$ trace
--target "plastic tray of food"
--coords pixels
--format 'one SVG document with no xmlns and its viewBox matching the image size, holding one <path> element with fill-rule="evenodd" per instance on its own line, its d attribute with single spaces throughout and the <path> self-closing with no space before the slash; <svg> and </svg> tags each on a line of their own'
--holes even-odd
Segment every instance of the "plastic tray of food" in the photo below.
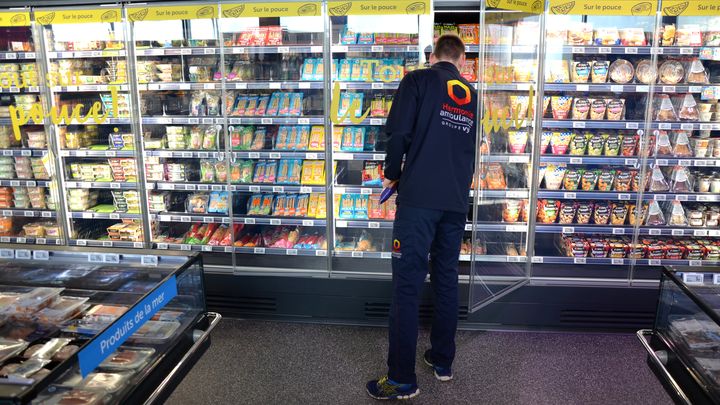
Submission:
<svg viewBox="0 0 720 405">
<path fill-rule="evenodd" d="M 99 268 L 85 277 L 72 281 L 71 285 L 75 287 L 88 289 L 109 290 L 116 290 L 134 276 L 132 272 L 125 270 L 114 270 L 111 268 Z"/>
<path fill-rule="evenodd" d="M 75 389 L 67 391 L 56 392 L 38 399 L 37 403 L 44 405 L 97 405 L 104 404 L 107 394 L 103 392 L 80 389 Z"/>
<path fill-rule="evenodd" d="M 127 306 L 98 304 L 89 309 L 83 318 L 83 320 L 87 322 L 108 323 L 112 322 L 124 314 L 129 309 Z"/>
<path fill-rule="evenodd" d="M 28 347 L 28 343 L 21 339 L 0 338 L 0 362 L 3 362 L 10 358 L 15 357 Z"/>
<path fill-rule="evenodd" d="M 156 351 L 151 348 L 121 347 L 100 364 L 101 368 L 109 370 L 136 370 L 145 366 Z"/>
<path fill-rule="evenodd" d="M 11 307 L 11 310 L 15 316 L 22 317 L 26 317 L 30 316 L 41 309 L 53 304 L 64 289 L 63 288 L 59 288 L 39 287 L 25 294 L 20 295 Z"/>
<path fill-rule="evenodd" d="M 129 338 L 134 341 L 155 344 L 160 344 L 165 342 L 173 336 L 179 328 L 181 324 L 177 321 L 148 321 Z"/>
<path fill-rule="evenodd" d="M 79 314 L 84 306 L 88 299 L 87 297 L 78 297 L 62 296 L 54 304 L 41 310 L 35 314 L 34 318 L 39 322 L 46 323 L 61 323 Z"/>
</svg>

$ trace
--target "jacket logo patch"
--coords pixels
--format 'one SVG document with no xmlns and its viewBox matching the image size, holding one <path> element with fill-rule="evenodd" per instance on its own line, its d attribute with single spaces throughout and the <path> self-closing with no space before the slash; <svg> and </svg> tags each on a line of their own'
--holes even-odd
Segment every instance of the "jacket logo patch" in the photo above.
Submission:
<svg viewBox="0 0 720 405">
<path fill-rule="evenodd" d="M 447 82 L 447 89 L 448 95 L 458 106 L 462 106 L 470 103 L 472 99 L 470 90 L 465 84 L 458 80 L 451 80 Z M 455 93 L 455 87 L 462 89 L 465 95 L 463 98 L 459 98 Z"/>
</svg>

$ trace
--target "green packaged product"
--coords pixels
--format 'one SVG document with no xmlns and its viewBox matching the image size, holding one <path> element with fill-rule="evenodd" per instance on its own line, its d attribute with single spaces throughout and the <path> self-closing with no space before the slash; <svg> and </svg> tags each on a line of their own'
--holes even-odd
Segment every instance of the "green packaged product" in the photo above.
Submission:
<svg viewBox="0 0 720 405">
<path fill-rule="evenodd" d="M 588 140 L 588 155 L 593 156 L 601 156 L 604 150 L 605 142 L 605 137 L 600 134 L 592 134 Z"/>
<path fill-rule="evenodd" d="M 588 140 L 583 134 L 575 133 L 572 138 L 569 147 L 569 155 L 585 155 L 587 150 Z"/>
</svg>

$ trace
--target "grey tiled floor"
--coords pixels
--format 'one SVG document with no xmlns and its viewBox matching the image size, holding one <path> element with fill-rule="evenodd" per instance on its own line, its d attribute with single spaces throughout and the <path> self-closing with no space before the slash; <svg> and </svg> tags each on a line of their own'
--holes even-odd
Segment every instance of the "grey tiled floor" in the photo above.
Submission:
<svg viewBox="0 0 720 405">
<path fill-rule="evenodd" d="M 462 331 L 458 335 L 458 356 L 454 366 L 455 380 L 449 383 L 441 383 L 435 380 L 422 362 L 418 362 L 418 375 L 421 395 L 407 403 L 418 404 L 660 404 L 672 403 L 646 364 L 644 350 L 633 335 Z M 386 329 L 377 328 L 267 322 L 224 319 L 213 334 L 211 348 L 195 366 L 167 403 L 174 404 L 371 404 L 376 402 L 368 398 L 364 390 L 364 382 L 385 372 Z M 420 354 L 427 344 L 428 334 L 422 331 L 418 347 Z"/>
</svg>

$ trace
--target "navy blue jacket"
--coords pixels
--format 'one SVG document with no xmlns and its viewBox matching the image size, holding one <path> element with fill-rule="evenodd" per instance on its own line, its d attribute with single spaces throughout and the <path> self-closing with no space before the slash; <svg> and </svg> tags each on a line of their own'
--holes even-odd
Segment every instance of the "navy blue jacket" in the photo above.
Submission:
<svg viewBox="0 0 720 405">
<path fill-rule="evenodd" d="M 477 94 L 470 84 L 460 76 L 458 69 L 450 62 L 438 62 L 430 68 L 417 70 L 409 73 L 403 78 L 395 95 L 386 126 L 388 141 L 384 175 L 389 180 L 399 180 L 397 203 L 401 205 L 466 213 L 469 208 L 469 194 L 475 162 Z"/>
</svg>

